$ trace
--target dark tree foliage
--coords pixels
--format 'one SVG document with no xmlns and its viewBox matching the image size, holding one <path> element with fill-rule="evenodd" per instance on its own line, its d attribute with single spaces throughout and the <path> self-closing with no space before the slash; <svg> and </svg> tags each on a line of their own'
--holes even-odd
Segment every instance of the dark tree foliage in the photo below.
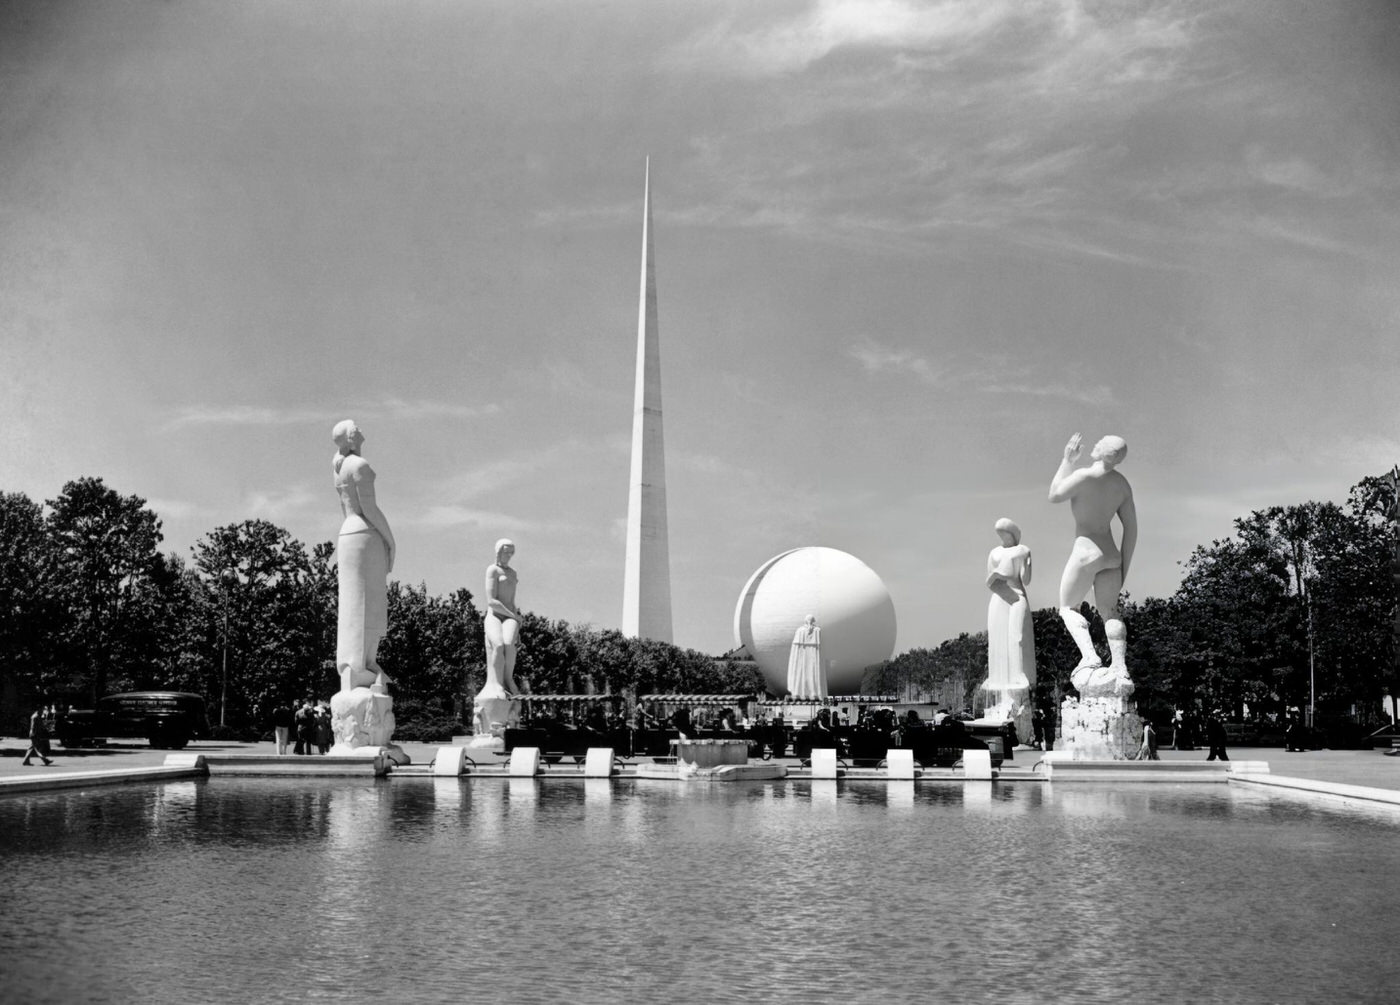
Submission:
<svg viewBox="0 0 1400 1005">
<path fill-rule="evenodd" d="M 14 730 L 23 706 L 35 701 L 89 700 L 114 690 L 165 687 L 202 692 L 210 702 L 211 717 L 237 729 L 262 728 L 275 703 L 333 694 L 337 590 L 333 543 L 307 547 L 267 520 L 249 520 L 212 530 L 194 546 L 191 563 L 160 553 L 161 523 L 138 496 L 123 496 L 92 477 L 75 480 L 42 507 L 20 493 L 0 493 L 0 690 L 6 727 Z M 1171 598 L 1123 599 L 1138 708 L 1156 719 L 1178 706 L 1273 713 L 1315 699 L 1319 713 L 1374 718 L 1386 692 L 1397 692 L 1397 636 L 1400 632 L 1397 476 L 1363 478 L 1344 505 L 1310 502 L 1259 510 L 1237 519 L 1233 536 L 1196 548 L 1183 564 L 1183 582 Z M 536 693 L 755 693 L 764 686 L 755 666 L 525 612 L 516 681 Z M 379 652 L 407 733 L 441 736 L 469 718 L 469 699 L 485 681 L 481 615 L 465 588 L 442 597 L 394 581 L 389 586 L 389 629 Z M 986 673 L 987 637 L 979 631 L 906 652 L 868 671 L 862 691 L 916 695 L 973 708 Z M 1034 610 L 1039 699 L 1052 703 L 1069 689 L 1069 673 L 1080 658 L 1054 607 Z M 1104 628 L 1086 603 L 1080 607 L 1102 649 Z"/>
<path fill-rule="evenodd" d="M 158 634 L 151 622 L 155 592 L 168 570 L 157 550 L 162 538 L 160 521 L 139 496 L 123 496 L 106 486 L 100 478 L 87 477 L 67 483 L 58 497 L 47 502 L 46 532 L 55 573 L 55 594 L 66 615 L 58 642 L 68 669 L 67 691 L 84 691 L 92 701 L 108 691 L 109 680 L 129 680 L 141 675 Z"/>
</svg>

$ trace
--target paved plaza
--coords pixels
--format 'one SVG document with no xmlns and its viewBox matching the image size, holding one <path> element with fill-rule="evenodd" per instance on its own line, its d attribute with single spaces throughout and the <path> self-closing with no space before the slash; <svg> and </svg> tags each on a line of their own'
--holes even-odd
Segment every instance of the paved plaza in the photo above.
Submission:
<svg viewBox="0 0 1400 1005">
<path fill-rule="evenodd" d="M 1400 792 L 1400 757 L 1386 757 L 1381 750 L 1321 750 L 1287 753 L 1280 748 L 1240 746 L 1229 751 L 1235 760 L 1268 761 L 1271 774 L 1340 786 L 1355 786 Z M 69 750 L 55 743 L 52 752 L 54 763 L 46 767 L 36 760 L 28 767 L 21 764 L 28 740 L 10 737 L 0 739 L 0 788 L 7 779 L 58 776 L 70 773 L 163 766 L 169 751 L 152 749 L 142 741 L 116 742 L 99 749 Z M 270 742 L 249 743 L 198 741 L 191 743 L 186 752 L 225 755 L 274 755 L 276 746 Z M 439 744 L 402 743 L 415 765 L 431 761 Z M 1035 749 L 1016 749 L 1012 763 L 1018 775 L 1034 766 L 1040 755 Z M 1162 761 L 1205 761 L 1207 751 L 1203 748 L 1193 751 L 1160 750 Z"/>
</svg>

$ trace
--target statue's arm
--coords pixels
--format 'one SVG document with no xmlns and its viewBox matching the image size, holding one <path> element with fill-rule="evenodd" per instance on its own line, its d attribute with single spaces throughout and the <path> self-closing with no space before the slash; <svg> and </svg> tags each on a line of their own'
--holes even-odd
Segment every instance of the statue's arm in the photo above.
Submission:
<svg viewBox="0 0 1400 1005">
<path fill-rule="evenodd" d="M 517 612 L 499 598 L 499 566 L 493 563 L 486 571 L 484 593 L 488 608 L 499 617 L 514 619 L 518 621 L 522 620 Z"/>
<path fill-rule="evenodd" d="M 1056 503 L 1069 499 L 1074 490 L 1083 479 L 1083 473 L 1076 473 L 1075 466 L 1082 448 L 1082 435 L 1076 432 L 1066 444 L 1061 462 L 1052 480 L 1049 492 L 1049 501 Z"/>
<path fill-rule="evenodd" d="M 1122 539 L 1120 547 L 1122 577 L 1125 582 L 1136 545 L 1138 530 L 1134 499 L 1130 488 L 1126 498 L 1119 508 L 1118 515 L 1122 528 Z"/>
<path fill-rule="evenodd" d="M 985 581 L 985 585 L 990 589 L 995 588 L 997 581 L 1004 578 L 997 571 L 997 563 L 995 560 L 996 548 L 988 553 L 987 566 L 987 573 Z"/>
<path fill-rule="evenodd" d="M 1021 583 L 1023 587 L 1028 587 L 1032 578 L 1032 559 L 1031 552 L 1027 550 L 1024 556 L 1023 572 L 1021 578 Z"/>
<path fill-rule="evenodd" d="M 384 540 L 387 551 L 387 570 L 392 573 L 396 552 L 396 543 L 387 518 L 377 505 L 375 490 L 375 474 L 367 463 L 358 466 L 353 476 L 356 486 L 356 493 L 364 519 L 376 529 Z"/>
</svg>

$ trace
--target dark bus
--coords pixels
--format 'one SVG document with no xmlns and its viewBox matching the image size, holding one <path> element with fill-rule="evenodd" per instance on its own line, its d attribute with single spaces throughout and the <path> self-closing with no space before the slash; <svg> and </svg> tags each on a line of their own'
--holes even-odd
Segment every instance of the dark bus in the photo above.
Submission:
<svg viewBox="0 0 1400 1005">
<path fill-rule="evenodd" d="M 194 693 L 167 691 L 139 691 L 101 697 L 94 709 L 73 709 L 56 717 L 55 731 L 60 743 L 67 747 L 93 746 L 105 738 L 147 738 L 152 748 L 179 750 L 208 731 L 204 698 Z"/>
</svg>

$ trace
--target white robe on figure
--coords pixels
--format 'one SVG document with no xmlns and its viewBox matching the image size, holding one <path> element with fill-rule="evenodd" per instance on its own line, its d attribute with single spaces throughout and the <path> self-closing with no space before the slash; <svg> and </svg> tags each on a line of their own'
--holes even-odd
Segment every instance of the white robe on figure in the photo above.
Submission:
<svg viewBox="0 0 1400 1005">
<path fill-rule="evenodd" d="M 796 631 L 790 652 L 787 682 L 789 695 L 795 698 L 827 698 L 827 679 L 820 652 L 820 628 L 814 624 L 804 624 Z"/>
<path fill-rule="evenodd" d="M 992 586 L 988 609 L 988 680 L 984 686 L 987 690 L 999 692 L 1030 689 L 1036 681 L 1033 623 L 1024 582 L 1030 558 L 1029 549 L 1020 544 L 1010 547 L 999 547 L 992 550 L 988 562 L 988 573 L 998 575 Z"/>
</svg>

